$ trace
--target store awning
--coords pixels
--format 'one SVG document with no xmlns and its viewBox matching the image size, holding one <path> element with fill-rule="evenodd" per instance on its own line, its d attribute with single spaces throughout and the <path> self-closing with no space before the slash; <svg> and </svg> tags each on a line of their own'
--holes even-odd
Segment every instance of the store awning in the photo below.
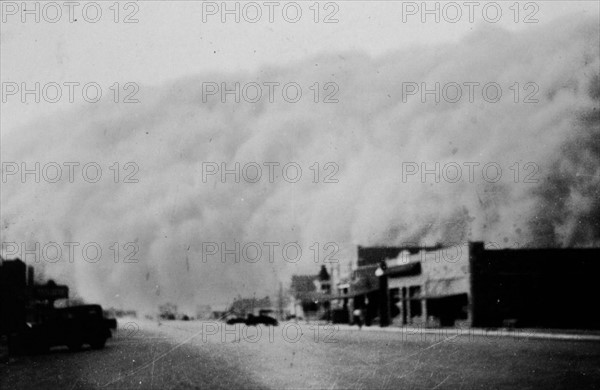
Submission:
<svg viewBox="0 0 600 390">
<path fill-rule="evenodd" d="M 346 294 L 335 295 L 329 296 L 327 300 L 332 300 L 343 299 L 354 298 L 354 297 L 363 295 L 378 291 L 377 287 L 376 289 L 365 290 L 361 290 L 352 292 L 350 292 Z"/>
<path fill-rule="evenodd" d="M 411 263 L 389 267 L 385 274 L 386 276 L 391 277 L 400 277 L 420 275 L 422 273 L 421 262 L 413 262 Z"/>
</svg>

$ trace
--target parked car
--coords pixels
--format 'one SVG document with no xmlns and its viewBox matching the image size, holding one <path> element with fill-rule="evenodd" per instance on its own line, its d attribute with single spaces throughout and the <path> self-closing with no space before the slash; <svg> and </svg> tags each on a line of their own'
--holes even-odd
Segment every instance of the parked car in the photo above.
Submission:
<svg viewBox="0 0 600 390">
<path fill-rule="evenodd" d="M 278 326 L 278 322 L 276 319 L 266 315 L 260 314 L 262 315 L 255 316 L 251 314 L 249 314 L 247 319 L 246 321 L 246 325 L 251 326 L 255 326 L 259 324 L 262 324 L 268 326 Z"/>
<path fill-rule="evenodd" d="M 25 329 L 19 336 L 26 350 L 39 351 L 45 351 L 53 346 L 67 345 L 71 350 L 79 350 L 84 344 L 88 344 L 94 349 L 104 348 L 107 339 L 111 337 L 111 329 L 117 329 L 117 320 L 104 317 L 102 307 L 98 305 L 78 305 L 64 308 L 46 310 L 40 316 L 40 321 L 33 323 L 27 323 Z"/>
<path fill-rule="evenodd" d="M 229 317 L 226 321 L 226 324 L 232 325 L 240 323 L 246 323 L 246 320 L 243 318 L 235 316 L 231 316 L 233 317 Z"/>
</svg>

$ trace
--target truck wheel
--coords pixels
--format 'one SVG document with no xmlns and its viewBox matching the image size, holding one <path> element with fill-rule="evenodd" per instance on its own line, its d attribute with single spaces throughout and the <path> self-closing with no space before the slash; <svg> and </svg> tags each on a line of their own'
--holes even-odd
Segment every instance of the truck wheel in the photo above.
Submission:
<svg viewBox="0 0 600 390">
<path fill-rule="evenodd" d="M 76 336 L 74 337 L 68 341 L 67 346 L 69 350 L 74 351 L 78 351 L 82 349 L 83 342 L 81 338 Z"/>
<path fill-rule="evenodd" d="M 67 345 L 70 351 L 80 351 L 82 348 L 82 342 L 72 341 Z"/>
<path fill-rule="evenodd" d="M 107 340 L 106 337 L 99 336 L 89 343 L 92 349 L 100 349 L 104 348 Z"/>
<path fill-rule="evenodd" d="M 26 344 L 23 339 L 22 335 L 17 333 L 12 333 L 8 335 L 8 345 L 9 355 L 22 355 L 26 352 L 27 348 Z"/>
<path fill-rule="evenodd" d="M 33 346 L 33 352 L 36 353 L 45 354 L 43 353 L 48 353 L 50 349 L 50 344 L 45 340 L 41 340 Z"/>
</svg>

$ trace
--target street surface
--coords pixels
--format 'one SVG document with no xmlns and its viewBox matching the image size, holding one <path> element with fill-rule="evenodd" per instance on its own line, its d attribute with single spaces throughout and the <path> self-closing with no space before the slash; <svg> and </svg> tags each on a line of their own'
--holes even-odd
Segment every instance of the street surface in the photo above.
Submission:
<svg viewBox="0 0 600 390">
<path fill-rule="evenodd" d="M 120 319 L 118 332 L 102 351 L 86 350 L 74 353 L 60 347 L 44 355 L 18 357 L 0 366 L 0 389 L 7 389 L 232 389 L 241 388 L 264 389 L 500 389 L 587 389 L 600 388 L 600 342 L 551 340 L 504 337 L 411 334 L 406 333 L 340 329 L 330 327 L 290 323 L 273 328 L 240 325 L 230 326 L 220 322 L 172 321 L 155 322 L 137 319 Z"/>
</svg>

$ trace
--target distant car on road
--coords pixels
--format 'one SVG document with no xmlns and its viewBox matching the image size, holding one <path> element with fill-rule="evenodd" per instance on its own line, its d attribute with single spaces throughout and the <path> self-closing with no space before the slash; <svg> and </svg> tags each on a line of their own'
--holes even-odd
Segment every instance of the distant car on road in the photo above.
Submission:
<svg viewBox="0 0 600 390">
<path fill-rule="evenodd" d="M 251 326 L 255 326 L 261 324 L 268 326 L 278 326 L 278 321 L 275 319 L 269 316 L 262 314 L 255 316 L 251 314 L 249 314 L 247 319 L 246 321 L 246 325 Z"/>
<path fill-rule="evenodd" d="M 226 324 L 232 325 L 240 323 L 246 323 L 246 320 L 243 318 L 233 316 L 235 317 L 231 317 L 226 320 Z"/>
</svg>

